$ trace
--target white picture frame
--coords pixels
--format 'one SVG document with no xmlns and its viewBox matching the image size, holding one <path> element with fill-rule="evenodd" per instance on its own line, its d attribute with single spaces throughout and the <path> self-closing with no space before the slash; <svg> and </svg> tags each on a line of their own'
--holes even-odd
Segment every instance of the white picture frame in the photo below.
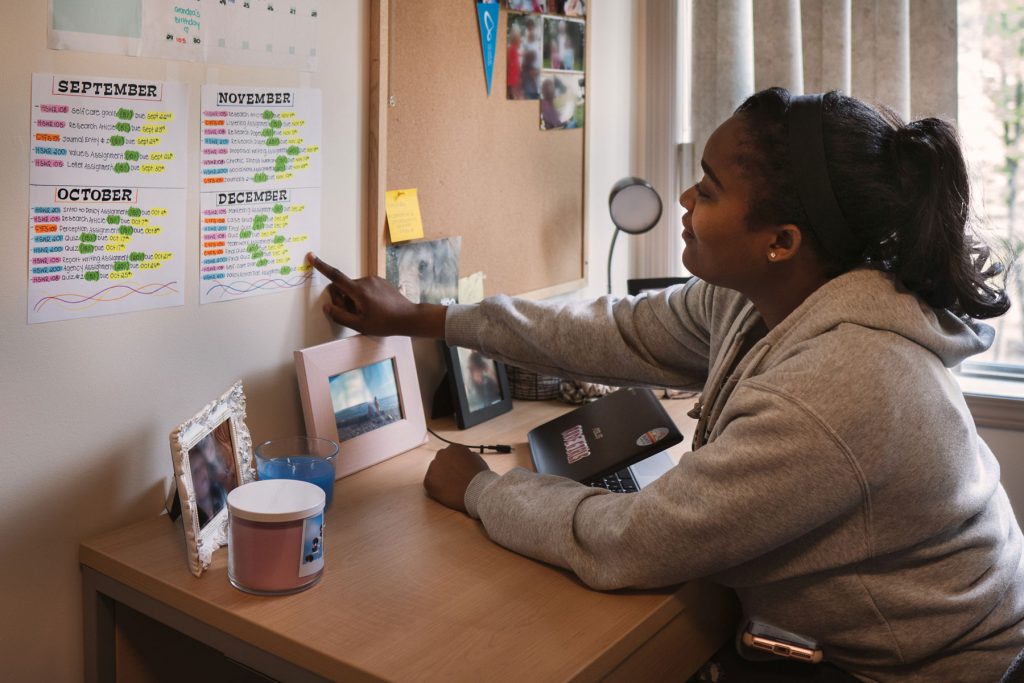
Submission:
<svg viewBox="0 0 1024 683">
<path fill-rule="evenodd" d="M 411 341 L 408 337 L 377 337 L 358 335 L 296 351 L 294 355 L 307 435 L 334 440 L 340 444 L 335 478 L 339 479 L 423 444 L 427 439 L 426 424 Z M 336 407 L 333 396 L 340 396 L 338 384 L 370 385 L 364 378 L 370 367 L 375 368 L 374 376 L 381 375 L 387 361 L 391 361 L 392 385 L 385 380 L 382 384 L 395 389 L 400 417 L 396 419 L 393 401 L 389 395 L 382 400 L 367 393 L 360 398 L 359 391 L 345 393 L 358 398 Z M 337 409 L 360 413 L 354 420 L 343 424 L 343 418 Z"/>
<path fill-rule="evenodd" d="M 240 381 L 170 433 L 170 444 L 186 542 L 187 557 L 190 570 L 197 578 L 209 567 L 214 551 L 227 543 L 227 493 L 235 487 L 257 479 L 253 463 L 251 437 L 245 422 L 246 404 L 242 385 Z"/>
</svg>

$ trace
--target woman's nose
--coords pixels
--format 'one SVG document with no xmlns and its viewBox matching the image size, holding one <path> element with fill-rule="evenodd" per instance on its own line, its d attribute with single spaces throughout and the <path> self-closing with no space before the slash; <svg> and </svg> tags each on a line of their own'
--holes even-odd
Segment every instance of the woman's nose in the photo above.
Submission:
<svg viewBox="0 0 1024 683">
<path fill-rule="evenodd" d="M 679 204 L 688 211 L 690 211 L 693 205 L 693 195 L 695 191 L 695 186 L 692 185 L 683 191 L 679 198 Z"/>
</svg>

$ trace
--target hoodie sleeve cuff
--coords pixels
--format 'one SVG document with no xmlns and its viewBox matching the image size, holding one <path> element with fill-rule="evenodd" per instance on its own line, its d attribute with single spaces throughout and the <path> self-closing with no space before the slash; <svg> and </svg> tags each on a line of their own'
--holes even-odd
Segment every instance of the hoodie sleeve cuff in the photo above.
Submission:
<svg viewBox="0 0 1024 683">
<path fill-rule="evenodd" d="M 468 515 L 475 519 L 479 519 L 478 508 L 479 500 L 486 488 L 500 478 L 500 475 L 490 470 L 486 470 L 477 474 L 471 481 L 464 496 L 464 502 Z"/>
<path fill-rule="evenodd" d="M 474 304 L 468 305 L 452 304 L 447 307 L 445 319 L 445 341 L 450 346 L 463 346 L 475 348 L 479 337 L 478 332 L 481 320 L 479 310 L 479 306 Z"/>
</svg>

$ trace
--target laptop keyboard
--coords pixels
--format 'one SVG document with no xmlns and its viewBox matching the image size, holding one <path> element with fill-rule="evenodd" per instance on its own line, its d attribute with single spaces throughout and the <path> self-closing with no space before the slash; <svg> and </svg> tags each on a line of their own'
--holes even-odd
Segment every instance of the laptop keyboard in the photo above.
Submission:
<svg viewBox="0 0 1024 683">
<path fill-rule="evenodd" d="M 592 487 L 598 487 L 607 489 L 613 492 L 621 492 L 625 493 L 636 492 L 639 490 L 637 485 L 629 469 L 627 468 L 600 479 L 592 481 L 588 485 Z"/>
</svg>

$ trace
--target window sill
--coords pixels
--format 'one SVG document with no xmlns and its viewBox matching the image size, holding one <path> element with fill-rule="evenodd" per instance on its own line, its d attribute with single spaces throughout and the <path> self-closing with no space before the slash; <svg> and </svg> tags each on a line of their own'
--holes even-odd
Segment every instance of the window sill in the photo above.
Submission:
<svg viewBox="0 0 1024 683">
<path fill-rule="evenodd" d="M 978 427 L 985 427 L 1024 431 L 1024 383 L 1017 381 L 957 375 L 968 406 Z"/>
</svg>

